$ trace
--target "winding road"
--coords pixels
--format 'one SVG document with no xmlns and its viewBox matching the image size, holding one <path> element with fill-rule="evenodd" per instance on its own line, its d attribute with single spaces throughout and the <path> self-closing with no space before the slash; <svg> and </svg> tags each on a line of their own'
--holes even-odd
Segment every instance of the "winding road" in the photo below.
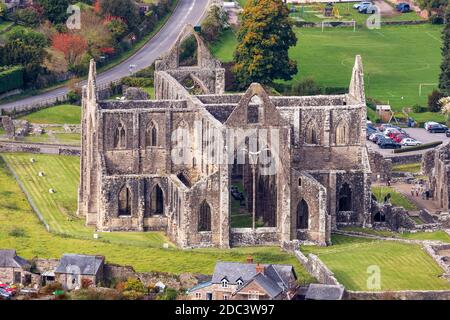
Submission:
<svg viewBox="0 0 450 320">
<path fill-rule="evenodd" d="M 210 0 L 179 0 L 179 4 L 171 16 L 161 30 L 134 55 L 120 64 L 98 75 L 97 80 L 98 85 L 107 84 L 120 79 L 130 74 L 130 65 L 135 65 L 134 73 L 135 72 L 150 66 L 157 58 L 170 49 L 186 24 L 196 25 L 200 22 L 208 6 Z M 49 100 L 64 97 L 69 90 L 65 86 L 57 89 L 12 102 L 0 105 L 0 110 L 10 111 L 14 109 L 19 110 L 30 106 L 44 103 Z"/>
</svg>

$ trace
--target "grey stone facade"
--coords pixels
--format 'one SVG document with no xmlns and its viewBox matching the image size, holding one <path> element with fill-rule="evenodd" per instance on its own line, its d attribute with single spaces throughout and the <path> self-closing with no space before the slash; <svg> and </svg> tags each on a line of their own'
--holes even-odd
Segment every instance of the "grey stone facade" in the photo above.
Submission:
<svg viewBox="0 0 450 320">
<path fill-rule="evenodd" d="M 349 93 L 344 95 L 297 97 L 269 96 L 261 85 L 254 83 L 244 94 L 224 94 L 224 70 L 219 62 L 212 57 L 203 41 L 193 30 L 192 26 L 187 26 L 174 46 L 166 55 L 156 62 L 155 87 L 156 100 L 99 101 L 96 91 L 96 77 L 95 62 L 91 63 L 88 85 L 83 89 L 81 176 L 79 192 L 79 215 L 86 217 L 87 224 L 95 226 L 99 231 L 136 231 L 163 230 L 179 247 L 216 247 L 227 248 L 231 246 L 281 244 L 292 240 L 311 241 L 321 245 L 330 244 L 331 230 L 340 225 L 364 225 L 370 222 L 370 166 L 365 140 L 367 120 L 361 57 L 356 56 Z M 264 229 L 231 229 L 231 186 L 237 182 L 242 184 L 248 198 L 246 209 L 264 222 Z M 198 62 L 196 66 L 184 67 L 179 66 L 179 54 L 181 41 L 191 33 L 196 37 L 198 44 Z M 272 176 L 265 174 L 260 158 L 253 163 L 250 158 L 265 153 L 277 170 Z M 187 152 L 178 150 L 178 141 L 185 139 L 176 132 L 184 132 L 191 137 Z M 250 139 L 256 139 L 259 153 L 252 153 L 247 146 Z M 189 158 L 181 164 L 174 160 L 174 154 Z M 195 88 L 184 86 L 186 78 Z M 229 131 L 235 132 L 232 141 L 227 135 Z M 222 144 L 213 138 L 218 136 L 224 138 Z M 245 165 L 235 161 L 240 157 L 244 158 Z M 225 162 L 222 154 L 233 155 Z"/>
</svg>

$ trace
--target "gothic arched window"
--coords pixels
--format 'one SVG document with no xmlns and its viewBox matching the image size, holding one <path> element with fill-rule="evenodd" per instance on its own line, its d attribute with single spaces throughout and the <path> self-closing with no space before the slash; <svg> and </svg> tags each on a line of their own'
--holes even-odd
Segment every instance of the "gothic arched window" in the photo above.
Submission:
<svg viewBox="0 0 450 320">
<path fill-rule="evenodd" d="M 335 137 L 335 141 L 336 145 L 345 145 L 349 144 L 350 133 L 349 132 L 349 127 L 346 121 L 341 121 L 336 128 Z"/>
<path fill-rule="evenodd" d="M 126 132 L 125 128 L 122 123 L 120 123 L 115 132 L 114 139 L 114 147 L 117 149 L 125 149 L 126 147 Z"/>
<path fill-rule="evenodd" d="M 297 229 L 301 229 L 305 230 L 309 228 L 309 207 L 307 203 L 303 198 L 299 203 L 297 209 Z"/>
<path fill-rule="evenodd" d="M 158 131 L 156 125 L 152 122 L 147 129 L 146 132 L 145 146 L 148 147 L 153 147 L 157 146 Z"/>
<path fill-rule="evenodd" d="M 124 186 L 120 191 L 118 197 L 118 215 L 121 216 L 130 216 L 131 214 L 131 193 L 128 187 Z"/>
<path fill-rule="evenodd" d="M 155 215 L 163 215 L 164 213 L 164 195 L 162 189 L 158 186 L 160 185 L 156 185 L 151 194 L 150 209 L 151 213 Z"/>
<path fill-rule="evenodd" d="M 200 207 L 199 214 L 198 231 L 202 232 L 207 231 L 211 231 L 211 209 L 209 205 L 205 200 Z"/>
<path fill-rule="evenodd" d="M 347 183 L 344 183 L 339 191 L 338 204 L 339 211 L 352 211 L 352 191 L 350 187 Z"/>
</svg>

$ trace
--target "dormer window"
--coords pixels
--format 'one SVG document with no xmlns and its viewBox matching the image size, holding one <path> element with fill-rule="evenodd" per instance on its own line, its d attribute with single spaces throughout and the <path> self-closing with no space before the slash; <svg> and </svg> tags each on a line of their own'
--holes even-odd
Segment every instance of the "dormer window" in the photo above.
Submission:
<svg viewBox="0 0 450 320">
<path fill-rule="evenodd" d="M 238 287 L 241 287 L 243 284 L 243 280 L 242 279 L 238 279 L 236 283 L 237 283 Z"/>
<path fill-rule="evenodd" d="M 222 288 L 228 288 L 229 282 L 225 277 L 221 282 Z"/>
</svg>

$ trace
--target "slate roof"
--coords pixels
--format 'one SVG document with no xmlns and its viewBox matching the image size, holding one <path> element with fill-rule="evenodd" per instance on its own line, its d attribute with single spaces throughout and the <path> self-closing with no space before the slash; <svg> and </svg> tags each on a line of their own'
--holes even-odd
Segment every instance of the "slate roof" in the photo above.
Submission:
<svg viewBox="0 0 450 320">
<path fill-rule="evenodd" d="M 230 285 L 236 285 L 238 280 L 242 280 L 243 286 L 238 291 L 254 281 L 258 284 L 273 298 L 277 296 L 285 290 L 289 289 L 296 280 L 296 275 L 293 267 L 288 265 L 261 265 L 264 269 L 264 274 L 256 273 L 257 264 L 226 262 L 217 262 L 211 283 L 216 284 L 220 284 L 223 279 L 227 279 Z"/>
<path fill-rule="evenodd" d="M 97 275 L 99 270 L 102 265 L 104 261 L 104 257 L 102 256 L 80 255 L 76 254 L 65 254 L 61 259 L 61 260 L 55 271 L 55 273 L 63 274 L 67 273 L 68 274 L 93 275 Z"/>
<path fill-rule="evenodd" d="M 313 284 L 311 284 L 308 289 L 306 293 L 305 299 L 308 300 L 342 300 L 344 292 L 344 288 L 342 286 L 336 285 Z"/>
<path fill-rule="evenodd" d="M 15 250 L 0 250 L 0 267 L 5 268 L 27 268 L 31 267 L 31 264 L 26 260 L 18 256 L 17 255 Z"/>
<path fill-rule="evenodd" d="M 283 291 L 282 287 L 281 287 L 272 279 L 267 276 L 260 273 L 256 275 L 255 275 L 252 280 L 251 280 L 246 284 L 238 290 L 238 292 L 244 288 L 249 284 L 253 282 L 255 282 L 263 288 L 268 295 L 272 298 L 274 298 L 281 294 Z"/>
</svg>

